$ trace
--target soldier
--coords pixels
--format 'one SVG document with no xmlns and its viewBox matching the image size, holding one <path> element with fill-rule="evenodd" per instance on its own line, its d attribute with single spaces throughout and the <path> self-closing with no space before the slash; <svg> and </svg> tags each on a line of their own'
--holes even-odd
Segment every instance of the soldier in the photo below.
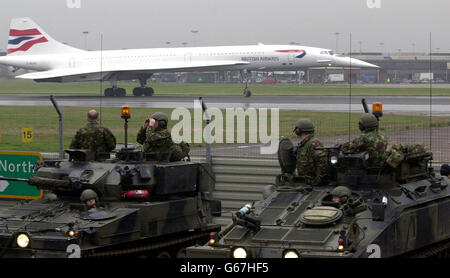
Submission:
<svg viewBox="0 0 450 278">
<path fill-rule="evenodd" d="M 382 167 L 384 163 L 387 146 L 388 143 L 385 135 L 378 131 L 378 119 L 372 114 L 366 113 L 359 119 L 359 129 L 363 132 L 360 136 L 351 141 L 344 144 L 341 150 L 345 153 L 368 152 L 369 156 L 369 165 L 373 167 Z"/>
<path fill-rule="evenodd" d="M 306 183 L 316 185 L 325 184 L 329 178 L 329 166 L 326 152 L 322 150 L 317 150 L 314 148 L 323 147 L 323 144 L 316 138 L 314 138 L 314 133 L 315 129 L 311 120 L 305 118 L 297 121 L 294 131 L 295 134 L 299 136 L 301 140 L 298 146 L 296 159 L 297 161 L 297 168 L 298 176 L 304 178 Z"/>
<path fill-rule="evenodd" d="M 172 140 L 171 135 L 167 127 L 168 122 L 168 118 L 166 114 L 162 112 L 155 112 L 148 120 L 147 118 L 137 135 L 137 142 L 143 145 L 144 152 L 153 152 L 157 153 L 164 152 L 171 152 L 170 161 L 178 161 L 188 155 L 189 151 L 189 146 L 187 143 L 183 142 L 179 144 L 175 144 Z"/>
<path fill-rule="evenodd" d="M 332 198 L 332 202 L 335 203 L 345 203 L 350 196 L 351 196 L 351 191 L 348 187 L 344 186 L 338 186 L 331 191 Z"/>
<path fill-rule="evenodd" d="M 97 194 L 94 190 L 90 189 L 87 189 L 83 191 L 80 197 L 81 202 L 82 202 L 87 205 L 88 210 L 96 207 L 97 201 L 98 203 L 98 198 Z"/>
<path fill-rule="evenodd" d="M 79 130 L 74 137 L 70 145 L 70 148 L 75 149 L 87 149 L 96 153 L 106 152 L 110 152 L 115 149 L 116 143 L 116 138 L 108 128 L 102 127 L 98 124 L 99 117 L 99 113 L 95 110 L 90 110 L 87 115 L 87 125 Z"/>
<path fill-rule="evenodd" d="M 155 112 L 150 118 L 146 120 L 141 128 L 138 133 L 137 138 L 137 142 L 144 146 L 144 152 L 167 152 L 173 144 L 172 138 L 170 133 L 167 128 L 168 118 L 166 114 L 161 112 Z"/>
</svg>

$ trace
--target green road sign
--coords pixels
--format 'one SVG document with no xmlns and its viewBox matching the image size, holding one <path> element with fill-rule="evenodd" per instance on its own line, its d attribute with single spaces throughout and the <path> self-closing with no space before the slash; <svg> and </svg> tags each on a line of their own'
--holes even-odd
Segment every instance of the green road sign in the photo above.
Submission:
<svg viewBox="0 0 450 278">
<path fill-rule="evenodd" d="M 43 160 L 40 153 L 32 152 L 20 152 L 0 151 L 0 176 L 4 177 L 28 179 L 32 175 L 34 174 L 33 167 L 37 161 L 43 162 Z M 4 181 L 0 181 L 0 198 L 34 199 L 38 199 L 42 197 L 43 191 L 36 188 L 37 187 L 31 186 L 26 182 Z"/>
</svg>

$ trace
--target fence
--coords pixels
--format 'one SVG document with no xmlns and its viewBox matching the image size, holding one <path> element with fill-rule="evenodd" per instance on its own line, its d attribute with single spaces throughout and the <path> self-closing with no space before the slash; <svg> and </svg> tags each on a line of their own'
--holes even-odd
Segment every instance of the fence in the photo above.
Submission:
<svg viewBox="0 0 450 278">
<path fill-rule="evenodd" d="M 58 115 L 48 100 L 48 106 L 39 107 L 31 106 L 0 106 L 2 112 L 0 116 L 0 150 L 20 150 L 46 152 L 55 152 L 59 150 L 59 124 Z M 399 143 L 421 143 L 432 150 L 435 162 L 444 163 L 450 162 L 450 135 L 450 117 L 430 117 L 417 115 L 398 115 L 386 114 L 380 121 L 380 131 L 387 135 L 390 144 Z M 280 110 L 279 115 L 279 124 L 273 127 L 269 127 L 269 135 L 276 128 L 279 132 L 279 137 L 288 137 L 298 142 L 292 131 L 296 121 L 300 118 L 306 117 L 311 119 L 314 123 L 316 128 L 316 135 L 326 146 L 330 146 L 348 141 L 359 134 L 358 125 L 359 113 L 294 111 Z M 76 131 L 86 123 L 86 114 L 89 109 L 95 108 L 101 112 L 101 124 L 111 129 L 119 142 L 124 142 L 124 123 L 120 116 L 120 107 L 114 108 L 101 108 L 94 106 L 90 107 L 61 107 L 64 118 L 64 148 L 67 149 Z M 258 141 L 249 143 L 249 138 L 255 134 L 248 132 L 249 128 L 254 123 L 249 123 L 247 118 L 243 118 L 246 124 L 241 127 L 237 128 L 237 119 L 232 127 L 228 130 L 224 118 L 223 127 L 224 133 L 221 138 L 226 138 L 226 132 L 230 130 L 234 131 L 235 136 L 232 144 L 220 143 L 212 143 L 212 156 L 218 156 L 258 158 L 274 158 L 276 154 L 261 155 L 261 147 L 265 145 L 261 143 L 260 133 L 255 135 Z M 128 142 L 135 142 L 137 132 L 145 119 L 158 110 L 165 112 L 170 116 L 173 109 L 162 109 L 132 108 L 132 117 L 129 122 Z M 205 155 L 205 143 L 191 143 L 192 155 Z M 204 122 L 202 127 L 196 127 L 191 130 L 191 138 L 204 131 Z M 236 133 L 243 132 L 246 140 L 242 143 L 237 141 Z M 212 133 L 215 135 L 221 132 L 221 128 L 215 128 Z M 168 128 L 174 128 L 176 121 L 171 121 Z M 276 147 L 279 141 L 272 139 L 272 143 Z M 267 122 L 271 121 L 270 113 Z"/>
</svg>

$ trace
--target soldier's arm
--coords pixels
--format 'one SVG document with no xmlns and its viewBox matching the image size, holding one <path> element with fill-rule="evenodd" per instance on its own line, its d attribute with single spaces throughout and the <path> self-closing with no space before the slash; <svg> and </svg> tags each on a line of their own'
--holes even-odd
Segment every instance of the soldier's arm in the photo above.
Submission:
<svg viewBox="0 0 450 278">
<path fill-rule="evenodd" d="M 80 145 L 80 131 L 78 131 L 73 138 L 69 147 L 71 149 L 78 149 Z"/>
<path fill-rule="evenodd" d="M 313 158 L 311 155 L 312 146 L 310 145 L 308 146 L 303 146 L 303 147 L 299 152 L 297 156 L 297 167 L 298 177 L 302 177 L 306 180 L 310 180 L 314 178 L 307 174 L 309 173 L 308 169 L 312 169 L 310 168 L 313 167 L 313 162 L 314 164 Z"/>
<path fill-rule="evenodd" d="M 141 127 L 137 135 L 136 141 L 140 144 L 144 144 L 144 143 L 146 139 L 146 128 L 142 127 Z"/>
<path fill-rule="evenodd" d="M 322 184 L 325 182 L 329 175 L 329 168 L 328 157 L 325 151 L 317 151 L 316 154 L 316 174 L 313 183 L 318 184 Z"/>
<path fill-rule="evenodd" d="M 108 153 L 115 149 L 116 145 L 116 139 L 112 132 L 109 129 L 105 128 L 105 140 Z"/>
<path fill-rule="evenodd" d="M 144 151 L 149 152 L 147 151 L 152 151 L 152 149 L 156 148 L 158 144 L 158 141 L 159 137 L 158 132 L 155 132 L 149 128 L 145 133 L 145 138 L 143 143 L 143 147 Z"/>
<path fill-rule="evenodd" d="M 353 140 L 342 145 L 342 146 L 341 150 L 345 153 L 358 152 L 361 144 L 361 141 L 359 137 L 354 139 Z"/>
</svg>

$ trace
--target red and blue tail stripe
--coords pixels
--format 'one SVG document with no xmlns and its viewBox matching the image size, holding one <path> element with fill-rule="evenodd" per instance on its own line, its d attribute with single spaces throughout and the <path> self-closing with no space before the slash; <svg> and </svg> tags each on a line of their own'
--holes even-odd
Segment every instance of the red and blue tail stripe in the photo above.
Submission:
<svg viewBox="0 0 450 278">
<path fill-rule="evenodd" d="M 41 35 L 41 32 L 37 29 L 31 29 L 21 30 L 11 29 L 10 32 L 9 36 L 22 36 L 37 35 Z"/>
<path fill-rule="evenodd" d="M 26 51 L 30 49 L 30 48 L 36 44 L 48 42 L 48 41 L 45 37 L 41 37 L 41 38 L 34 40 L 29 41 L 25 43 L 21 46 L 17 48 L 11 48 L 7 50 L 7 54 L 11 54 L 18 51 Z"/>
<path fill-rule="evenodd" d="M 11 38 L 8 42 L 9 45 L 17 46 L 19 47 L 8 48 L 7 54 L 11 54 L 18 51 L 27 51 L 36 44 L 48 42 L 48 41 L 44 36 L 36 37 L 43 34 L 37 29 L 30 29 L 24 30 L 10 29 L 10 37 L 14 37 L 16 38 Z"/>
<path fill-rule="evenodd" d="M 297 56 L 294 57 L 296 58 L 304 58 L 302 57 L 306 56 L 306 51 L 302 49 L 301 50 L 299 49 L 291 49 L 287 50 L 276 50 L 276 52 L 287 53 L 299 53 L 299 55 Z"/>
<path fill-rule="evenodd" d="M 21 43 L 23 41 L 33 39 L 34 37 L 25 36 L 23 37 L 19 37 L 8 41 L 8 44 L 13 45 L 17 45 Z"/>
</svg>

